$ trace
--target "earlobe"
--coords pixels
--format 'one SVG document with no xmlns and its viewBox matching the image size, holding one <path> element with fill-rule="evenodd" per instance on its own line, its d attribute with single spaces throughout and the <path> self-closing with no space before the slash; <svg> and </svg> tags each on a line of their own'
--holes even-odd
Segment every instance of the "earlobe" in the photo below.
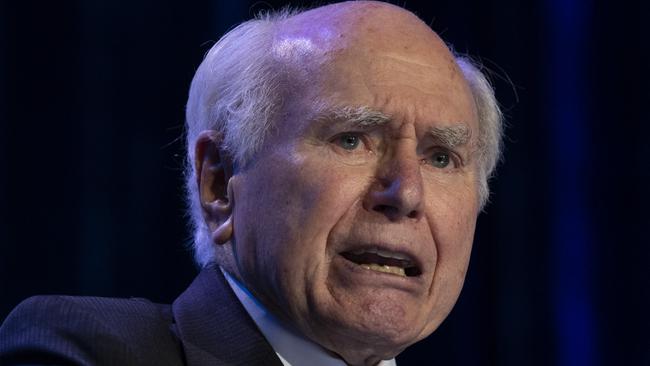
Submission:
<svg viewBox="0 0 650 366">
<path fill-rule="evenodd" d="M 232 218 L 231 214 L 227 219 L 216 228 L 212 233 L 212 241 L 218 245 L 222 245 L 228 242 L 232 237 L 233 231 Z"/>
</svg>

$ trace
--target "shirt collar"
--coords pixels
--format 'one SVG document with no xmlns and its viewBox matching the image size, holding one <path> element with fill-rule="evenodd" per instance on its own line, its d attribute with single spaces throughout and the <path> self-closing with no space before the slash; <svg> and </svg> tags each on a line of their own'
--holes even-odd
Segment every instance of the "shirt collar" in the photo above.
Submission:
<svg viewBox="0 0 650 366">
<path fill-rule="evenodd" d="M 300 365 L 321 366 L 346 366 L 345 362 L 329 353 L 317 344 L 299 334 L 294 330 L 284 325 L 259 302 L 248 290 L 245 286 L 222 269 L 225 277 L 237 297 L 285 366 L 296 366 Z M 377 366 L 396 366 L 395 359 L 381 361 Z"/>
</svg>

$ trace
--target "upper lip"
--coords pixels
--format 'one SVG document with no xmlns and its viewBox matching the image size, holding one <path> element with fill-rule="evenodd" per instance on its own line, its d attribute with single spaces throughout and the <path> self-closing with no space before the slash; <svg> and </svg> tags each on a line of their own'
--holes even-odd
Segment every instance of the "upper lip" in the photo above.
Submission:
<svg viewBox="0 0 650 366">
<path fill-rule="evenodd" d="M 367 243 L 363 244 L 351 245 L 338 253 L 349 260 L 353 261 L 361 256 L 369 254 L 385 258 L 389 261 L 399 261 L 401 266 L 406 270 L 407 276 L 418 276 L 423 273 L 423 263 L 413 251 L 411 246 L 407 246 L 394 244 L 378 243 Z"/>
</svg>

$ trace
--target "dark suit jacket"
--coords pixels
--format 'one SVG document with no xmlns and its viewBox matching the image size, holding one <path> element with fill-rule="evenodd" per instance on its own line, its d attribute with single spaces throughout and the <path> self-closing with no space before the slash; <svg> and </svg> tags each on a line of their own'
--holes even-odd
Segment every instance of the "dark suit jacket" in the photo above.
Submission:
<svg viewBox="0 0 650 366">
<path fill-rule="evenodd" d="M 282 366 L 281 362 L 233 293 L 220 270 L 212 268 L 203 270 L 185 292 L 171 305 L 156 304 L 144 299 L 121 299 L 88 297 L 40 296 L 27 299 L 11 312 L 0 329 L 0 365 L 154 365 L 158 366 L 247 365 Z"/>
</svg>

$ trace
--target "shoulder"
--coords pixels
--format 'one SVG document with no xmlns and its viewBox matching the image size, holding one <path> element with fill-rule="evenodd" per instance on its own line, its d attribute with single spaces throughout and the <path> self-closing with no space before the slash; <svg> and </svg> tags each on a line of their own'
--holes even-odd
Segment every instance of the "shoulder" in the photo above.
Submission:
<svg viewBox="0 0 650 366">
<path fill-rule="evenodd" d="M 173 320 L 170 306 L 153 303 L 144 299 L 124 299 L 89 297 L 51 296 L 37 296 L 25 300 L 12 311 L 0 328 L 0 365 L 26 363 L 87 365 L 108 364 L 133 365 L 181 365 L 181 346 L 173 331 Z"/>
</svg>

